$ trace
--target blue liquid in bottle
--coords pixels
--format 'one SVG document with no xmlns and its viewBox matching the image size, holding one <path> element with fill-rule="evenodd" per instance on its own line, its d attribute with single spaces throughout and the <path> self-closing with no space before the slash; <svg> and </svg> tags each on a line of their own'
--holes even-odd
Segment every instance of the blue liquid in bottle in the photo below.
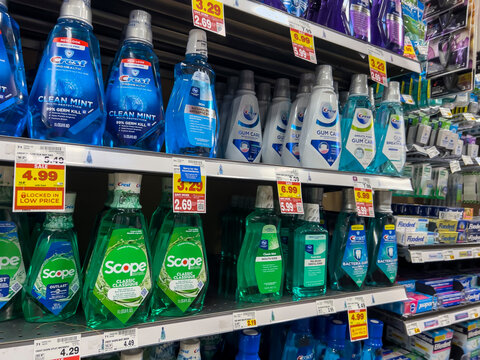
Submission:
<svg viewBox="0 0 480 360">
<path fill-rule="evenodd" d="M 309 327 L 310 322 L 308 318 L 304 319 L 297 320 L 293 323 L 291 328 L 288 333 L 283 352 L 282 356 L 282 360 L 299 359 L 310 360 L 314 360 L 314 340 Z"/>
<path fill-rule="evenodd" d="M 365 341 L 361 357 L 361 360 L 382 360 L 382 344 L 383 322 L 375 319 L 368 320 L 368 330 L 369 338 Z"/>
<path fill-rule="evenodd" d="M 94 145 L 100 145 L 105 127 L 104 97 L 100 53 L 98 41 L 94 35 L 91 20 L 90 0 L 65 0 L 60 11 L 60 16 L 55 26 L 51 32 L 32 88 L 29 100 L 29 110 L 31 118 L 28 124 L 29 133 L 31 138 L 53 140 Z"/>
<path fill-rule="evenodd" d="M 328 339 L 327 348 L 325 352 L 324 360 L 345 360 L 346 358 L 344 354 L 345 348 L 346 327 L 345 323 L 339 320 L 332 320 L 329 325 L 328 330 Z"/>
</svg>

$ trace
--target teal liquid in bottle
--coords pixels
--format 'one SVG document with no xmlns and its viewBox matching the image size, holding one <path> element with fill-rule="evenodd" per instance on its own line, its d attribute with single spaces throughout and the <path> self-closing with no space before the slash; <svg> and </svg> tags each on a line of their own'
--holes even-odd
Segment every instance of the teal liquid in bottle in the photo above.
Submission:
<svg viewBox="0 0 480 360">
<path fill-rule="evenodd" d="M 278 229 L 280 228 L 280 220 L 273 210 L 273 190 L 271 186 L 258 186 L 255 206 L 255 210 L 246 218 L 246 230 L 237 265 L 237 300 L 247 302 L 263 302 L 273 300 L 279 300 L 283 294 L 283 279 L 285 262 L 283 260 L 279 239 Z"/>
<path fill-rule="evenodd" d="M 154 212 L 151 219 L 149 229 L 149 233 L 150 247 L 152 251 L 155 251 L 156 247 L 155 239 L 157 234 L 161 227 L 167 215 L 172 208 L 172 177 L 166 177 L 161 179 L 162 189 L 162 193 L 160 202 L 158 206 Z"/>
<path fill-rule="evenodd" d="M 285 288 L 290 294 L 292 290 L 293 258 L 293 257 L 288 255 L 293 254 L 294 240 L 294 230 L 304 221 L 299 219 L 300 218 L 295 215 L 282 214 L 284 215 L 280 215 L 281 222 L 280 233 L 280 240 L 284 264 L 286 264 L 285 275 Z"/>
<path fill-rule="evenodd" d="M 376 191 L 374 200 L 375 208 L 375 217 L 370 222 L 367 238 L 369 253 L 368 257 L 370 261 L 366 281 L 367 285 L 380 286 L 390 286 L 394 284 L 396 279 L 398 266 L 397 241 L 395 227 L 395 218 L 392 214 L 391 204 L 392 196 L 392 192 L 388 191 Z"/>
<path fill-rule="evenodd" d="M 328 327 L 328 335 L 327 348 L 325 352 L 324 360 L 347 360 L 344 353 L 345 351 L 345 341 L 347 325 L 343 322 L 339 320 L 332 320 Z"/>
<path fill-rule="evenodd" d="M 22 306 L 25 319 L 30 322 L 47 322 L 65 319 L 75 314 L 81 297 L 82 276 L 78 248 L 76 231 L 74 229 L 73 218 L 74 206 L 76 194 L 67 192 L 65 199 L 65 212 L 59 212 L 47 213 L 43 229 L 39 236 L 27 277 L 26 283 L 23 290 L 23 297 Z"/>
<path fill-rule="evenodd" d="M 361 357 L 361 360 L 379 360 L 383 359 L 382 348 L 383 322 L 375 319 L 368 320 L 368 330 L 369 338 L 365 341 Z"/>
<path fill-rule="evenodd" d="M 367 273 L 368 265 L 368 258 L 364 219 L 358 216 L 356 212 L 354 193 L 352 188 L 343 190 L 343 207 L 338 216 L 328 260 L 328 270 L 331 287 L 334 290 L 358 290 L 362 288 Z"/>
</svg>

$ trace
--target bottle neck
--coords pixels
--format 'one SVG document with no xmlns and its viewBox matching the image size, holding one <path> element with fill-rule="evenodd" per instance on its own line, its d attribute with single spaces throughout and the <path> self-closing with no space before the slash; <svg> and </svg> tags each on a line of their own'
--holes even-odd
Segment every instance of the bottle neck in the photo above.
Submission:
<svg viewBox="0 0 480 360">
<path fill-rule="evenodd" d="M 93 26 L 84 21 L 78 19 L 65 17 L 66 18 L 62 18 L 58 19 L 57 24 L 60 25 L 78 25 L 78 26 L 86 29 L 87 30 L 93 30 Z"/>
<path fill-rule="evenodd" d="M 140 201 L 139 196 L 140 194 L 133 193 L 120 190 L 115 190 L 114 193 L 112 202 L 110 206 L 111 208 L 122 209 L 141 209 Z"/>
<path fill-rule="evenodd" d="M 73 218 L 72 213 L 47 213 L 46 218 L 44 224 L 45 229 L 52 230 L 67 230 L 73 228 Z"/>
<path fill-rule="evenodd" d="M 167 204 L 171 205 L 173 200 L 172 199 L 173 196 L 172 192 L 166 191 L 162 193 L 161 198 L 161 203 L 163 204 Z"/>
<path fill-rule="evenodd" d="M 126 38 L 124 41 L 124 45 L 129 45 L 142 46 L 148 48 L 149 50 L 153 49 L 153 45 L 147 41 L 148 40 L 143 41 L 137 38 Z"/>
<path fill-rule="evenodd" d="M 207 56 L 197 53 L 190 53 L 185 55 L 185 60 L 188 62 L 194 62 L 198 61 L 207 62 Z"/>
</svg>

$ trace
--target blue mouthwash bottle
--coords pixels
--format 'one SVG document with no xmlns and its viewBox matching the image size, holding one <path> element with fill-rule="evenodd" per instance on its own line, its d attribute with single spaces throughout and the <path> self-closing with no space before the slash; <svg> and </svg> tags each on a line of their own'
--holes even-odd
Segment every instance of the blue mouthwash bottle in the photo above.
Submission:
<svg viewBox="0 0 480 360">
<path fill-rule="evenodd" d="M 382 360 L 382 346 L 383 322 L 375 319 L 368 320 L 368 330 L 369 338 L 365 341 L 362 353 L 361 360 Z"/>
<path fill-rule="evenodd" d="M 253 329 L 247 329 L 242 331 L 239 338 L 239 342 L 238 346 L 239 350 L 234 360 L 260 360 L 258 353 L 260 345 L 260 338 L 261 336 L 259 332 Z"/>
<path fill-rule="evenodd" d="M 114 147 L 137 148 L 153 151 L 160 151 L 163 145 L 164 137 L 164 126 L 163 103 L 160 79 L 159 59 L 153 50 L 150 13 L 140 10 L 132 10 L 130 14 L 129 24 L 126 29 L 125 38 L 122 46 L 116 55 L 108 81 L 106 92 L 106 101 L 107 119 L 104 137 L 104 145 Z"/>
<path fill-rule="evenodd" d="M 327 347 L 327 341 L 328 327 L 331 320 L 330 316 L 317 316 L 312 320 L 313 325 L 314 347 L 315 356 L 315 360 L 323 360 L 324 358 Z"/>
<path fill-rule="evenodd" d="M 359 360 L 361 359 L 362 351 L 362 345 L 360 341 L 353 341 L 350 339 L 350 335 L 348 329 L 347 330 L 346 334 L 347 342 L 346 340 L 344 355 L 345 353 L 345 359 L 352 360 Z"/>
<path fill-rule="evenodd" d="M 288 333 L 283 352 L 282 356 L 282 360 L 298 359 L 309 360 L 314 360 L 314 340 L 309 327 L 310 319 L 307 318 L 294 321 Z"/>
<path fill-rule="evenodd" d="M 51 32 L 32 88 L 29 100 L 29 109 L 31 116 L 28 125 L 30 138 L 54 140 L 95 145 L 101 145 L 105 124 L 104 96 L 100 54 L 98 39 L 93 35 L 91 17 L 90 0 L 64 0 L 57 23 Z"/>
<path fill-rule="evenodd" d="M 207 157 L 215 157 L 216 145 L 218 129 L 217 118 L 218 113 L 214 86 L 215 82 L 215 73 L 207 62 L 207 37 L 205 31 L 197 29 L 192 29 L 189 34 L 185 60 L 175 65 L 175 81 L 166 112 L 166 153 Z"/>
<path fill-rule="evenodd" d="M 19 27 L 15 20 L 11 18 L 7 11 L 7 0 L 0 0 L 0 135 L 17 136 L 21 136 L 24 130 L 28 116 L 27 101 L 28 97 L 25 72 L 22 50 L 20 39 Z"/>
<path fill-rule="evenodd" d="M 340 320 L 332 320 L 328 327 L 328 337 L 327 348 L 325 352 L 324 360 L 342 360 L 346 359 L 344 354 L 345 348 L 345 343 L 346 331 L 347 325 Z"/>
</svg>

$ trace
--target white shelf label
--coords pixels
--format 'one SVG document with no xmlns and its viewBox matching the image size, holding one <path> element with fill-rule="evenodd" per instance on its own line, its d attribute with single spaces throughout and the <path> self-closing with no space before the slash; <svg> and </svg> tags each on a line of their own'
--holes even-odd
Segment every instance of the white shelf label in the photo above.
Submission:
<svg viewBox="0 0 480 360">
<path fill-rule="evenodd" d="M 412 97 L 412 96 L 406 94 L 402 94 L 401 96 L 406 104 L 415 105 L 415 103 Z"/>
<path fill-rule="evenodd" d="M 446 314 L 441 316 L 440 316 L 438 320 L 441 327 L 443 327 L 447 326 L 451 324 L 450 318 L 448 314 Z"/>
<path fill-rule="evenodd" d="M 472 257 L 475 258 L 480 258 L 480 248 L 476 248 L 472 249 Z"/>
<path fill-rule="evenodd" d="M 346 302 L 347 310 L 354 310 L 352 311 L 364 309 L 366 308 L 366 302 L 364 297 L 362 296 L 356 296 L 354 297 L 350 297 L 346 299 Z"/>
<path fill-rule="evenodd" d="M 239 312 L 233 313 L 233 328 L 234 330 L 238 330 L 247 328 L 256 327 L 257 325 L 256 315 L 256 311 L 246 311 L 244 312 Z"/>
<path fill-rule="evenodd" d="M 445 250 L 443 251 L 443 255 L 444 261 L 446 261 L 455 260 L 455 256 L 453 250 Z"/>
<path fill-rule="evenodd" d="M 472 114 L 470 113 L 464 113 L 462 114 L 465 120 L 470 121 L 476 121 L 476 117 Z"/>
<path fill-rule="evenodd" d="M 461 170 L 461 168 L 460 164 L 458 160 L 452 160 L 449 165 L 450 165 L 451 172 L 453 173 L 457 172 Z"/>
<path fill-rule="evenodd" d="M 423 257 L 423 253 L 419 251 L 412 251 L 410 252 L 411 262 L 414 263 L 422 263 L 424 262 Z"/>
<path fill-rule="evenodd" d="M 450 109 L 441 107 L 440 109 L 439 109 L 442 116 L 448 118 L 452 118 L 452 114 Z"/>
<path fill-rule="evenodd" d="M 478 318 L 480 314 L 480 308 L 477 307 L 477 308 L 470 309 L 468 313 L 469 315 L 469 319 L 473 320 L 474 319 Z"/>
<path fill-rule="evenodd" d="M 440 153 L 436 147 L 434 146 L 431 147 L 426 150 L 427 154 L 430 157 L 428 158 L 433 158 L 439 155 Z"/>
<path fill-rule="evenodd" d="M 406 325 L 407 335 L 410 336 L 412 336 L 421 333 L 421 330 L 417 322 L 413 322 Z"/>
<path fill-rule="evenodd" d="M 72 335 L 63 337 L 35 340 L 34 345 L 34 360 L 79 360 L 81 353 L 80 351 L 81 335 Z"/>
<path fill-rule="evenodd" d="M 320 315 L 325 315 L 332 314 L 336 312 L 333 299 L 328 299 L 330 300 L 317 300 L 316 302 L 317 310 L 317 314 Z"/>
<path fill-rule="evenodd" d="M 475 161 L 476 161 L 479 166 L 480 164 L 480 157 L 475 157 Z"/>
<path fill-rule="evenodd" d="M 462 160 L 465 165 L 473 165 L 473 161 L 471 157 L 466 155 L 462 155 Z"/>
<path fill-rule="evenodd" d="M 424 148 L 416 144 L 413 144 L 413 148 L 418 152 L 422 153 L 423 154 L 427 154 L 427 153 Z"/>
<path fill-rule="evenodd" d="M 104 344 L 103 348 L 104 352 L 115 352 L 138 347 L 137 328 L 128 329 L 115 331 L 104 332 Z"/>
</svg>

